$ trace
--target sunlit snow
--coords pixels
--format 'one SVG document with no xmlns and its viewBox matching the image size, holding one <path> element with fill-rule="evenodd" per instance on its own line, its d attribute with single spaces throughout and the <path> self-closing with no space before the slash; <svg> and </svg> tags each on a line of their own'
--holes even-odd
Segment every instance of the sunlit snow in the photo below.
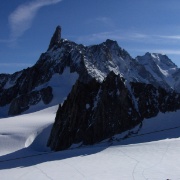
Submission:
<svg viewBox="0 0 180 180">
<path fill-rule="evenodd" d="M 46 146 L 47 141 L 55 115 L 58 106 L 55 106 L 44 110 L 33 113 L 4 119 L 0 119 L 0 175 L 1 180 L 19 179 L 24 180 L 40 179 L 44 180 L 75 179 L 79 180 L 90 179 L 110 179 L 117 180 L 121 179 L 125 180 L 164 179 L 178 179 L 180 176 L 180 123 L 179 119 L 180 115 L 180 111 L 168 113 L 161 113 L 156 117 L 144 120 L 141 127 L 139 124 L 136 128 L 113 137 L 114 141 L 106 140 L 93 146 L 83 146 L 78 148 L 79 144 L 74 145 L 70 148 L 76 148 L 58 152 L 51 152 Z M 130 138 L 122 139 L 126 136 Z"/>
</svg>

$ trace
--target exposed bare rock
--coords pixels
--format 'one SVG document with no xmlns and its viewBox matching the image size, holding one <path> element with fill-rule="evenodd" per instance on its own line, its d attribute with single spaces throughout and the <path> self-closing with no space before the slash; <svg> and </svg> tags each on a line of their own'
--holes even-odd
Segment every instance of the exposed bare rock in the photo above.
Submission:
<svg viewBox="0 0 180 180">
<path fill-rule="evenodd" d="M 67 99 L 62 106 L 59 107 L 48 143 L 52 150 L 58 151 L 69 148 L 73 144 L 82 142 L 82 144 L 93 144 L 102 141 L 103 139 L 110 138 L 114 135 L 132 128 L 139 123 L 141 123 L 144 118 L 149 118 L 157 115 L 159 112 L 174 111 L 180 108 L 180 95 L 175 93 L 169 94 L 164 90 L 160 88 L 159 89 L 149 84 L 137 83 L 132 83 L 128 84 L 125 80 L 112 72 L 107 77 L 105 81 L 101 84 L 93 80 L 87 84 L 77 81 Z"/>
<path fill-rule="evenodd" d="M 59 43 L 61 39 L 61 27 L 59 26 L 57 26 L 55 31 L 51 39 L 48 49 L 49 50 Z"/>
</svg>

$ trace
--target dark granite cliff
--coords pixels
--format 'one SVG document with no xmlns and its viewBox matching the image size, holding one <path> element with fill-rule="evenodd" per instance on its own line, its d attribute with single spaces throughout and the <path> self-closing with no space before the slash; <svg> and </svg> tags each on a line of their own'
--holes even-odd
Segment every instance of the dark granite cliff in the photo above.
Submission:
<svg viewBox="0 0 180 180">
<path fill-rule="evenodd" d="M 174 92 L 170 94 L 161 88 L 155 88 L 153 85 L 140 83 L 129 83 L 122 78 L 112 72 L 111 72 L 103 83 L 93 80 L 86 84 L 79 81 L 77 81 L 67 99 L 62 106 L 59 107 L 49 140 L 48 145 L 51 149 L 56 151 L 66 149 L 75 143 L 81 143 L 85 145 L 92 144 L 102 141 L 103 139 L 110 138 L 114 135 L 129 129 L 142 122 L 144 118 L 149 118 L 155 116 L 160 112 L 174 111 L 180 108 L 180 95 Z"/>
</svg>

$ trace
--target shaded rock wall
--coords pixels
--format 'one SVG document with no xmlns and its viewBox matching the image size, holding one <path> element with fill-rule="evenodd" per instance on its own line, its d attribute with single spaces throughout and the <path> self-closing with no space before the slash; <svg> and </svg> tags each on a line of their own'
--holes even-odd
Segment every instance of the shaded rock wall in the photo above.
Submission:
<svg viewBox="0 0 180 180">
<path fill-rule="evenodd" d="M 20 114 L 25 111 L 29 109 L 30 106 L 35 105 L 41 101 L 45 104 L 46 104 L 50 103 L 53 97 L 52 90 L 53 89 L 49 86 L 47 87 L 42 89 L 38 91 L 33 91 L 27 94 L 20 95 L 20 96 L 12 100 L 9 110 L 8 114 L 12 115 L 16 115 Z"/>
<path fill-rule="evenodd" d="M 149 118 L 155 116 L 160 112 L 174 111 L 180 108 L 180 95 L 176 93 L 168 94 L 163 88 L 156 88 L 150 84 L 136 83 L 131 83 L 127 85 L 124 79 L 110 72 L 105 81 L 101 84 L 93 80 L 87 84 L 77 81 L 67 99 L 62 106 L 59 107 L 49 140 L 48 145 L 51 149 L 56 151 L 66 149 L 70 147 L 74 143 L 93 144 L 103 140 L 103 139 L 110 138 L 116 134 L 132 128 L 136 125 L 142 122 L 143 118 Z"/>
</svg>

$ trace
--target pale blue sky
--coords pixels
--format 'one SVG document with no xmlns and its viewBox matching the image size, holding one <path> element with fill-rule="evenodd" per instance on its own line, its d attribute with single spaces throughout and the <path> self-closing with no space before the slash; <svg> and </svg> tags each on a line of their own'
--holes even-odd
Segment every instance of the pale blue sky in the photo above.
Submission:
<svg viewBox="0 0 180 180">
<path fill-rule="evenodd" d="M 62 37 L 86 45 L 90 45 L 100 43 L 104 41 L 108 38 L 118 41 L 119 46 L 120 46 L 128 51 L 132 57 L 145 54 L 147 52 L 157 52 L 167 54 L 171 60 L 180 67 L 180 0 L 94 0 L 1 0 L 0 13 L 0 73 L 12 73 L 32 65 L 37 61 L 41 53 L 46 51 L 53 33 L 57 25 L 61 25 L 62 29 Z"/>
</svg>

